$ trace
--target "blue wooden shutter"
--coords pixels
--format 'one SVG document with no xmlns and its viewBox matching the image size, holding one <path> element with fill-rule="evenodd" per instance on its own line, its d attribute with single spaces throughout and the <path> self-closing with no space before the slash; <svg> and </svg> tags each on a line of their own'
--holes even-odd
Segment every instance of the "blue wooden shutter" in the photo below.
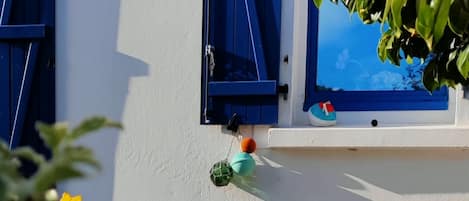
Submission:
<svg viewBox="0 0 469 201">
<path fill-rule="evenodd" d="M 280 32 L 280 22 L 281 0 L 205 0 L 203 52 L 202 85 L 201 124 L 226 124 L 235 113 L 239 116 L 241 124 L 276 124 L 278 117 L 278 88 Z"/>
<path fill-rule="evenodd" d="M 0 138 L 8 142 L 11 147 L 22 145 L 30 145 L 38 149 L 42 149 L 41 143 L 34 128 L 34 124 L 37 120 L 48 122 L 53 122 L 55 117 L 55 100 L 54 39 L 54 32 L 55 14 L 54 0 L 0 0 L 0 52 Z"/>
</svg>

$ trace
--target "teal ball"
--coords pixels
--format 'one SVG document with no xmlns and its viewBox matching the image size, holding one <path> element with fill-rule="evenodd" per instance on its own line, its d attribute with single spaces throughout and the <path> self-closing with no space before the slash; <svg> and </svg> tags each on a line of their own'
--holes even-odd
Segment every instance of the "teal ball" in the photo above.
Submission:
<svg viewBox="0 0 469 201">
<path fill-rule="evenodd" d="M 242 152 L 237 154 L 231 159 L 230 165 L 235 173 L 241 176 L 248 176 L 252 174 L 256 166 L 255 161 L 248 153 Z"/>
</svg>

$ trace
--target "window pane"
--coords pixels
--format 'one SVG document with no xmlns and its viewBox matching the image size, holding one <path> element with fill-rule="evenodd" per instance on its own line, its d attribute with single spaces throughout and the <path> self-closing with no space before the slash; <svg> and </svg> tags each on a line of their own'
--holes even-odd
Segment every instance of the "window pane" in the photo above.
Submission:
<svg viewBox="0 0 469 201">
<path fill-rule="evenodd" d="M 348 91 L 401 90 L 422 90 L 423 86 L 421 79 L 423 67 L 420 63 L 420 60 L 415 59 L 413 64 L 409 64 L 403 59 L 400 67 L 389 63 L 388 61 L 382 64 L 377 55 L 377 45 L 379 41 L 381 33 L 381 25 L 377 23 L 370 25 L 364 25 L 356 14 L 350 16 L 345 8 L 329 3 L 323 4 L 319 13 L 318 57 L 317 82 L 317 90 L 322 91 Z"/>
</svg>

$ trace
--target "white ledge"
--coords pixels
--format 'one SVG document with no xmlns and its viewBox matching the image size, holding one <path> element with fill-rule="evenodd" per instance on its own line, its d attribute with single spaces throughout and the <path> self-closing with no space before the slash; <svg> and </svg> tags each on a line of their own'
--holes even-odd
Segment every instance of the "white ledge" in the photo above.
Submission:
<svg viewBox="0 0 469 201">
<path fill-rule="evenodd" d="M 460 149 L 469 149 L 469 127 L 454 126 L 403 126 L 397 127 L 355 128 L 333 127 L 320 128 L 316 127 L 304 128 L 270 128 L 268 132 L 268 142 L 267 146 L 270 148 L 301 148 L 322 149 L 326 148 L 369 149 Z"/>
</svg>

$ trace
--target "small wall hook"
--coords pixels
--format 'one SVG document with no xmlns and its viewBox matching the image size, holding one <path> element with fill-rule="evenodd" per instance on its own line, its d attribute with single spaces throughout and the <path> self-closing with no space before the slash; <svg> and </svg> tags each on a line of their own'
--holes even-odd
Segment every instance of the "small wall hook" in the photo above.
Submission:
<svg viewBox="0 0 469 201">
<path fill-rule="evenodd" d="M 234 132 L 238 132 L 240 123 L 240 116 L 236 113 L 234 113 L 229 121 L 227 125 L 227 129 L 232 131 Z"/>
</svg>

